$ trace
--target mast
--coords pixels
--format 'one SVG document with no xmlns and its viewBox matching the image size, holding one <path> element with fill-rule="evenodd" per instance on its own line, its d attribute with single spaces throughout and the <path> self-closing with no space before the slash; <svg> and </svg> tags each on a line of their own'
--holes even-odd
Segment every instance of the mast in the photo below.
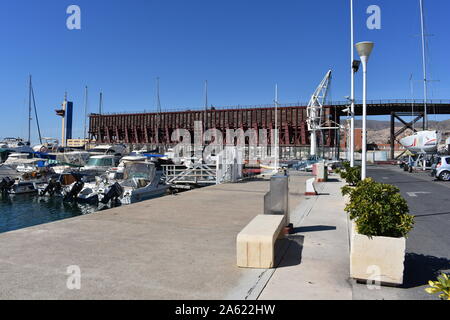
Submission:
<svg viewBox="0 0 450 320">
<path fill-rule="evenodd" d="M 88 103 L 88 86 L 85 86 L 85 97 L 84 114 L 84 140 L 86 140 L 87 134 L 86 129 L 87 131 L 87 121 Z"/>
<path fill-rule="evenodd" d="M 428 83 L 427 76 L 426 56 L 425 39 L 425 28 L 424 13 L 424 9 L 423 0 L 420 0 L 421 23 L 421 27 L 422 49 L 422 54 L 424 85 L 424 129 L 428 131 L 428 115 L 427 104 L 428 94 L 427 81 Z"/>
<path fill-rule="evenodd" d="M 64 99 L 64 101 L 62 105 L 63 106 L 62 113 L 62 135 L 61 133 L 62 140 L 61 138 L 62 147 L 66 147 L 66 119 L 67 101 L 67 92 L 65 92 Z"/>
<path fill-rule="evenodd" d="M 30 86 L 33 103 L 36 120 L 36 121 L 38 132 L 40 144 L 42 144 L 42 139 L 39 122 L 36 105 L 35 98 L 34 90 L 32 84 L 31 79 L 31 75 L 30 77 Z M 31 116 L 30 117 L 31 119 Z"/>
<path fill-rule="evenodd" d="M 33 76 L 29 75 L 29 95 L 28 114 L 28 140 L 27 140 L 30 145 L 31 143 L 31 123 L 32 117 L 31 119 L 32 107 L 31 108 L 32 101 L 31 103 L 32 95 L 32 88 L 31 90 L 32 82 L 32 77 Z"/>
<path fill-rule="evenodd" d="M 99 107 L 99 114 L 102 115 L 103 109 L 103 94 L 104 93 L 100 92 L 100 96 Z"/>
<path fill-rule="evenodd" d="M 278 171 L 279 153 L 279 146 L 278 127 L 278 84 L 276 84 L 275 89 L 275 139 L 275 169 L 273 170 Z"/>
<path fill-rule="evenodd" d="M 207 111 L 208 107 L 208 80 L 205 80 L 205 111 Z"/>
<path fill-rule="evenodd" d="M 162 112 L 161 108 L 160 93 L 160 79 L 158 76 L 156 80 L 157 82 L 157 86 L 156 90 L 157 96 L 156 95 L 157 101 L 157 112 L 160 113 Z"/>
</svg>

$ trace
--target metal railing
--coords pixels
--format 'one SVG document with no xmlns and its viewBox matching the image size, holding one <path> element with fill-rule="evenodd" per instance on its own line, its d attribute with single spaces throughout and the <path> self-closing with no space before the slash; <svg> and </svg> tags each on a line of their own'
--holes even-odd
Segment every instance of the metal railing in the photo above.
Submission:
<svg viewBox="0 0 450 320">
<path fill-rule="evenodd" d="M 385 105 L 387 106 L 393 104 L 412 104 L 423 105 L 426 100 L 420 99 L 381 99 L 368 100 L 367 105 Z M 208 111 L 219 110 L 231 110 L 254 109 L 274 108 L 274 104 L 260 104 L 256 105 L 247 105 L 227 106 L 217 107 L 215 106 L 208 108 Z M 205 107 L 177 107 L 173 108 L 166 108 L 162 110 L 162 113 L 178 112 L 198 112 L 205 111 Z M 138 111 L 128 111 L 120 112 L 104 113 L 101 115 L 110 116 L 115 115 L 136 114 L 159 113 L 155 110 L 144 110 Z M 450 105 L 450 99 L 431 99 L 427 101 L 427 105 Z M 305 107 L 309 104 L 306 102 L 299 102 L 295 103 L 287 103 L 279 104 L 279 108 L 296 107 Z M 344 107 L 349 105 L 350 101 L 330 101 L 325 104 L 325 107 L 340 106 Z M 362 100 L 355 100 L 355 105 L 362 105 Z M 92 113 L 90 115 L 96 115 L 98 114 Z"/>
</svg>

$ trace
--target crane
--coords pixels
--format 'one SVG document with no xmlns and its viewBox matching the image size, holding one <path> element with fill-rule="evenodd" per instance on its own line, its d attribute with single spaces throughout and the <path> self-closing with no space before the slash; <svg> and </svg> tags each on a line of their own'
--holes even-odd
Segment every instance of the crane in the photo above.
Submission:
<svg viewBox="0 0 450 320">
<path fill-rule="evenodd" d="M 336 124 L 335 126 L 331 125 L 330 119 L 326 119 L 323 111 L 323 107 L 325 103 L 331 83 L 332 74 L 332 70 L 329 70 L 311 97 L 307 107 L 307 120 L 308 130 L 311 134 L 310 139 L 311 147 L 310 156 L 316 156 L 317 152 L 317 133 L 322 130 L 331 129 L 338 130 L 342 127 Z"/>
</svg>

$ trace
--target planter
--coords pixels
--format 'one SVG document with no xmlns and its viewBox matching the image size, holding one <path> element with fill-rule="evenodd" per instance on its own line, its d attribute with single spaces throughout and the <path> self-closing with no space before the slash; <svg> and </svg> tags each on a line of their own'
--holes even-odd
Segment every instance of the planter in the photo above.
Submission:
<svg viewBox="0 0 450 320">
<path fill-rule="evenodd" d="M 352 227 L 351 238 L 350 267 L 350 273 L 352 278 L 359 280 L 364 280 L 377 281 L 385 285 L 399 285 L 403 284 L 404 263 L 405 258 L 406 242 L 406 238 L 374 237 L 370 238 L 364 235 L 358 234 L 353 223 Z"/>
</svg>

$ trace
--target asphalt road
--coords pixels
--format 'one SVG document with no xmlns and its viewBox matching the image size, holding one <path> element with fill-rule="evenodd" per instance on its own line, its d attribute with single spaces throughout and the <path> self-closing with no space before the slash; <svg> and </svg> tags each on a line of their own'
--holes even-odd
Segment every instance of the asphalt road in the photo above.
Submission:
<svg viewBox="0 0 450 320">
<path fill-rule="evenodd" d="M 407 240 L 407 252 L 405 263 L 404 285 L 400 288 L 382 288 L 378 290 L 370 290 L 364 285 L 354 284 L 354 299 L 437 299 L 424 292 L 429 280 L 435 280 L 441 271 L 450 272 L 450 182 L 435 181 L 427 172 L 407 173 L 398 167 L 390 166 L 374 166 L 368 168 L 368 176 L 379 182 L 390 184 L 397 186 L 407 201 L 410 208 L 410 213 L 415 216 L 415 225 Z"/>
</svg>

